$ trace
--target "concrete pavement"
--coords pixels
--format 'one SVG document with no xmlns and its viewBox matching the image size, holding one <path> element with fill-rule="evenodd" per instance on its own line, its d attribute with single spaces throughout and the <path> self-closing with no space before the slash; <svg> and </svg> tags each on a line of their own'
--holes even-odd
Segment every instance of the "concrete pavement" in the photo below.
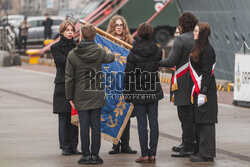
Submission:
<svg viewBox="0 0 250 167">
<path fill-rule="evenodd" d="M 53 82 L 54 76 L 53 71 L 38 72 L 17 67 L 10 67 L 6 68 L 0 68 L 0 163 L 0 167 L 57 167 L 63 167 L 84 166 L 76 164 L 80 156 L 61 156 L 58 144 L 57 115 L 52 114 L 52 98 L 54 86 Z M 140 156 L 140 151 L 137 128 L 136 119 L 132 118 L 131 135 L 131 146 L 139 151 L 137 155 L 120 154 L 116 155 L 109 155 L 108 152 L 113 144 L 106 141 L 102 140 L 100 155 L 104 160 L 104 164 L 99 166 L 151 166 L 188 167 L 192 166 L 237 167 L 250 167 L 250 133 L 249 129 L 250 125 L 250 109 L 224 104 L 219 104 L 219 124 L 216 125 L 217 135 L 217 155 L 215 162 L 203 163 L 192 163 L 186 158 L 171 158 L 171 146 L 179 144 L 181 132 L 180 124 L 177 117 L 176 108 L 172 103 L 168 102 L 169 97 L 166 94 L 166 98 L 160 102 L 159 109 L 159 116 L 160 136 L 159 140 L 156 164 L 138 164 L 134 162 L 136 158 Z"/>
</svg>

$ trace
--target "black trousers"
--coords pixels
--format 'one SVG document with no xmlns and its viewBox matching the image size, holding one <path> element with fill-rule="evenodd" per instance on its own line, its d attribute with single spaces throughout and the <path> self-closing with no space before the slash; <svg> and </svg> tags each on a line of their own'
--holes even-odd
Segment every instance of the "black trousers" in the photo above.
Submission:
<svg viewBox="0 0 250 167">
<path fill-rule="evenodd" d="M 135 110 L 137 119 L 138 129 L 139 139 L 141 150 L 141 155 L 144 156 L 155 156 L 156 154 L 158 142 L 159 135 L 158 118 L 158 100 L 157 102 L 142 104 L 136 104 L 135 106 Z M 150 132 L 150 136 L 149 149 L 148 146 L 148 135 L 147 122 L 147 118 L 149 121 Z"/>
<path fill-rule="evenodd" d="M 195 130 L 194 115 L 193 106 L 191 105 L 185 105 L 183 106 L 177 106 L 179 121 L 180 119 L 182 130 L 182 140 L 184 147 L 184 151 L 196 151 L 194 150 L 195 136 Z"/>
<path fill-rule="evenodd" d="M 130 134 L 130 126 L 131 122 L 130 119 L 129 119 L 126 126 L 120 139 L 121 143 L 120 141 L 121 147 L 125 148 L 129 146 Z M 114 145 L 113 143 L 113 147 L 117 147 L 120 145 Z"/>
<path fill-rule="evenodd" d="M 83 111 L 78 111 L 80 126 L 81 145 L 81 148 L 83 156 L 87 156 L 91 155 L 95 156 L 99 155 L 100 148 L 101 144 L 101 137 L 100 120 L 101 108 L 96 109 Z M 89 127 L 91 127 L 91 152 L 90 149 L 90 140 Z"/>
<path fill-rule="evenodd" d="M 44 39 L 46 40 L 47 39 L 51 39 L 51 33 L 44 33 Z"/>
<path fill-rule="evenodd" d="M 129 146 L 130 132 L 130 126 L 131 122 L 130 119 L 129 119 L 125 128 L 121 137 L 121 147 L 124 147 L 125 148 Z"/>
<path fill-rule="evenodd" d="M 20 36 L 19 43 L 18 42 L 19 46 L 19 49 L 22 49 L 22 44 L 23 46 L 23 48 L 26 50 L 27 36 Z"/>
<path fill-rule="evenodd" d="M 59 139 L 60 149 L 73 149 L 77 147 L 78 143 L 78 127 L 72 124 L 71 123 L 71 114 L 70 112 L 68 113 L 62 113 L 58 114 L 59 118 Z"/>
<path fill-rule="evenodd" d="M 216 149 L 215 124 L 213 123 L 209 124 L 196 124 L 197 128 L 197 139 L 198 151 L 197 155 L 201 157 L 210 158 L 212 158 L 216 156 Z"/>
</svg>

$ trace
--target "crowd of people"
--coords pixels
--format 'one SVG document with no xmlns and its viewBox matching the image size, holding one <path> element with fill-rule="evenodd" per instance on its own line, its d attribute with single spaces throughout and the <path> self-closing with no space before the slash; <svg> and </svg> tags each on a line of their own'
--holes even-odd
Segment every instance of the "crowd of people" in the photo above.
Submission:
<svg viewBox="0 0 250 167">
<path fill-rule="evenodd" d="M 179 146 L 174 146 L 172 150 L 178 153 L 172 154 L 172 157 L 190 157 L 191 162 L 213 161 L 216 155 L 215 134 L 215 123 L 217 123 L 218 108 L 215 78 L 213 72 L 215 65 L 216 56 L 212 46 L 210 44 L 208 38 L 210 34 L 210 27 L 208 23 L 201 22 L 191 13 L 187 12 L 179 15 L 173 46 L 171 51 L 167 57 L 164 50 L 159 47 L 153 39 L 154 35 L 154 28 L 149 23 L 141 23 L 137 29 L 138 36 L 135 40 L 131 36 L 125 19 L 121 16 L 117 15 L 112 17 L 107 28 L 107 32 L 119 39 L 133 45 L 127 58 L 124 81 L 124 95 L 128 95 L 125 100 L 135 105 L 131 117 L 137 117 L 138 130 L 141 156 L 134 161 L 138 163 L 152 163 L 156 162 L 157 149 L 159 136 L 158 113 L 158 101 L 164 98 L 163 90 L 159 81 L 158 73 L 159 67 L 175 68 L 172 78 L 171 91 L 171 98 L 177 107 L 178 116 L 181 123 L 182 133 L 182 141 Z M 90 75 L 90 71 L 95 70 L 101 72 L 103 63 L 112 63 L 116 57 L 113 54 L 100 47 L 94 42 L 96 31 L 93 25 L 89 24 L 83 25 L 80 30 L 80 41 L 77 45 L 72 38 L 75 31 L 74 26 L 70 20 L 64 20 L 60 26 L 60 40 L 51 47 L 51 51 L 55 61 L 57 71 L 55 81 L 53 108 L 53 112 L 59 115 L 59 143 L 62 150 L 62 155 L 78 154 L 82 155 L 78 162 L 80 164 L 100 164 L 104 162 L 99 155 L 101 145 L 100 122 L 101 108 L 106 105 L 105 94 L 104 88 L 97 91 L 90 91 L 86 88 L 92 86 L 94 87 L 102 82 L 102 78 L 95 78 L 96 82 L 90 82 L 94 79 Z M 130 154 L 134 154 L 138 153 L 129 146 L 130 133 L 130 120 L 129 120 L 118 144 L 113 146 L 108 154 L 116 154 L 120 152 Z M 78 128 L 70 123 L 70 118 L 71 106 L 78 111 L 80 126 L 81 152 L 77 150 L 78 140 Z M 135 99 L 129 97 L 129 95 L 139 95 L 148 95 L 143 98 Z M 139 77 L 146 72 L 155 76 L 150 78 L 144 77 Z M 147 121 L 149 125 L 150 132 L 148 137 Z M 89 126 L 91 129 L 91 145 L 90 142 L 90 135 Z M 131 77 L 135 82 L 131 84 Z"/>
</svg>

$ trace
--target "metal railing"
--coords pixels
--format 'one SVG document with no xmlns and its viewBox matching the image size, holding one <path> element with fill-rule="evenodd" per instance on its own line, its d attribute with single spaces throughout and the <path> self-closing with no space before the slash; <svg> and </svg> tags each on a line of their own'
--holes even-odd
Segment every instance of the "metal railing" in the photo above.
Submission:
<svg viewBox="0 0 250 167">
<path fill-rule="evenodd" d="M 13 29 L 9 26 L 1 26 L 0 29 L 0 50 L 8 51 L 11 57 L 11 60 L 12 62 L 15 54 L 15 33 Z"/>
</svg>

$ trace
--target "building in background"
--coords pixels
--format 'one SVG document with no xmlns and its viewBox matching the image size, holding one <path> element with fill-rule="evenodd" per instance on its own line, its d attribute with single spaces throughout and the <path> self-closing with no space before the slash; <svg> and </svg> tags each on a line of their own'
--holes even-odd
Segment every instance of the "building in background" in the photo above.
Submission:
<svg viewBox="0 0 250 167">
<path fill-rule="evenodd" d="M 4 15 L 9 14 L 13 15 L 14 14 L 19 14 L 20 12 L 21 5 L 20 0 L 0 0 L 0 18 Z"/>
<path fill-rule="evenodd" d="M 59 9 L 59 5 L 58 1 L 60 0 L 21 0 L 21 9 L 20 13 L 24 15 L 30 16 L 43 15 L 46 13 L 49 13 L 51 15 L 57 15 L 58 9 Z"/>
<path fill-rule="evenodd" d="M 85 7 L 85 6 L 88 2 L 89 1 L 91 0 L 70 0 L 72 1 L 66 0 L 59 0 L 62 1 L 69 1 L 68 4 L 68 9 L 75 9 L 80 8 L 81 9 Z"/>
<path fill-rule="evenodd" d="M 4 16 L 2 15 L 7 15 L 20 14 L 28 16 L 38 16 L 46 14 L 44 13 L 48 13 L 51 15 L 60 15 L 62 16 L 71 13 L 79 13 L 90 0 L 0 0 L 0 17 Z"/>
</svg>

